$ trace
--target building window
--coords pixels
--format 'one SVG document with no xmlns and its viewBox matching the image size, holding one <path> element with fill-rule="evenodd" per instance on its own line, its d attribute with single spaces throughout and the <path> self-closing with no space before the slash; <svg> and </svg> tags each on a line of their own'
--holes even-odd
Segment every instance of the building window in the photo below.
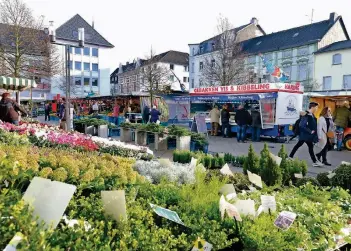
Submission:
<svg viewBox="0 0 351 251">
<path fill-rule="evenodd" d="M 248 63 L 251 64 L 255 64 L 256 62 L 256 56 L 250 56 L 248 59 Z"/>
<path fill-rule="evenodd" d="M 97 57 L 98 57 L 98 49 L 96 48 L 92 48 L 92 56 Z"/>
<path fill-rule="evenodd" d="M 333 65 L 338 65 L 342 63 L 342 58 L 341 54 L 334 54 L 333 57 Z"/>
<path fill-rule="evenodd" d="M 201 78 L 199 81 L 199 87 L 202 87 L 203 83 L 203 80 Z"/>
<path fill-rule="evenodd" d="M 81 78 L 79 77 L 75 77 L 75 85 L 80 86 L 81 86 Z"/>
<path fill-rule="evenodd" d="M 211 67 L 215 67 L 215 60 L 213 60 L 215 59 L 211 60 Z"/>
<path fill-rule="evenodd" d="M 292 66 L 290 65 L 283 65 L 283 67 L 282 68 L 284 73 L 289 76 L 289 81 L 291 78 L 291 74 Z"/>
<path fill-rule="evenodd" d="M 73 47 L 69 47 L 69 50 L 70 54 L 73 54 Z M 65 49 L 65 51 L 66 51 L 66 50 Z"/>
<path fill-rule="evenodd" d="M 93 86 L 97 87 L 98 85 L 98 79 L 97 78 L 93 78 L 92 81 L 92 86 Z"/>
<path fill-rule="evenodd" d="M 203 62 L 200 62 L 199 65 L 199 70 L 202 71 L 203 69 Z"/>
<path fill-rule="evenodd" d="M 202 47 L 204 46 L 200 46 L 200 54 L 203 53 L 204 48 Z"/>
<path fill-rule="evenodd" d="M 215 43 L 210 44 L 212 45 L 212 51 L 216 50 L 215 49 Z"/>
<path fill-rule="evenodd" d="M 174 64 L 170 64 L 170 69 L 173 70 L 174 70 Z"/>
<path fill-rule="evenodd" d="M 186 83 L 187 81 L 187 77 L 183 77 L 183 82 Z"/>
<path fill-rule="evenodd" d="M 88 78 L 84 78 L 84 86 L 90 86 L 90 79 Z"/>
<path fill-rule="evenodd" d="M 300 56 L 305 56 L 309 54 L 309 48 L 307 47 L 302 47 L 304 48 L 299 48 L 297 52 L 297 55 Z"/>
<path fill-rule="evenodd" d="M 282 58 L 288 58 L 292 57 L 292 50 L 286 50 L 282 52 Z"/>
<path fill-rule="evenodd" d="M 184 66 L 184 71 L 187 72 L 188 72 L 188 66 Z"/>
<path fill-rule="evenodd" d="M 195 53 L 195 48 L 192 48 L 192 54 L 194 57 Z"/>
<path fill-rule="evenodd" d="M 90 48 L 88 47 L 84 47 L 84 55 L 86 56 L 90 56 Z"/>
<path fill-rule="evenodd" d="M 173 82 L 174 80 L 174 75 L 170 75 L 169 78 L 169 80 Z"/>
<path fill-rule="evenodd" d="M 194 73 L 195 69 L 194 63 L 192 63 L 191 68 L 192 73 Z"/>
<path fill-rule="evenodd" d="M 93 62 L 92 67 L 92 71 L 97 72 L 98 70 L 98 64 L 94 64 Z"/>
<path fill-rule="evenodd" d="M 343 83 L 344 89 L 351 89 L 351 75 L 344 75 L 343 78 Z"/>
<path fill-rule="evenodd" d="M 191 82 L 191 88 L 194 88 L 194 79 L 192 79 Z"/>
<path fill-rule="evenodd" d="M 70 67 L 69 65 L 70 70 L 73 70 L 73 61 L 70 61 Z"/>
<path fill-rule="evenodd" d="M 331 90 L 332 84 L 332 77 L 330 76 L 326 76 L 328 77 L 323 77 L 323 90 Z"/>
<path fill-rule="evenodd" d="M 307 79 L 307 64 L 299 64 L 298 67 L 299 76 L 298 80 L 301 81 L 303 81 Z"/>
<path fill-rule="evenodd" d="M 269 53 L 264 55 L 265 60 L 269 61 L 273 59 L 273 53 Z"/>
<path fill-rule="evenodd" d="M 84 63 L 84 71 L 90 71 L 90 63 Z"/>
<path fill-rule="evenodd" d="M 75 48 L 75 54 L 77 55 L 81 55 L 81 48 Z"/>
<path fill-rule="evenodd" d="M 82 70 L 82 66 L 81 62 L 75 62 L 75 70 L 77 70 L 81 71 Z"/>
</svg>

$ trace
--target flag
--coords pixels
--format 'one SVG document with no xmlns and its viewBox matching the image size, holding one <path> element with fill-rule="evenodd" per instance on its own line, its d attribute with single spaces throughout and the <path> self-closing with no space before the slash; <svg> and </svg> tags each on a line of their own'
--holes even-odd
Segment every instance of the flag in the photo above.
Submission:
<svg viewBox="0 0 351 251">
<path fill-rule="evenodd" d="M 277 79 L 281 82 L 285 82 L 285 81 L 289 80 L 289 76 L 283 72 L 283 71 L 280 67 L 276 66 L 273 66 L 273 64 L 269 62 L 264 58 L 262 54 L 259 54 L 260 57 L 262 61 L 264 66 L 266 69 L 267 73 L 271 75 Z"/>
</svg>

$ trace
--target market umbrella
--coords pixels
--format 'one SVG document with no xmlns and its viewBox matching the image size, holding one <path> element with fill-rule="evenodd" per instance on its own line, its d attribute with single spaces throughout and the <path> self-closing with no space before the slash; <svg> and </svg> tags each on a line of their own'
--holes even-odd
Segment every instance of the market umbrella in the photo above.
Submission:
<svg viewBox="0 0 351 251">
<path fill-rule="evenodd" d="M 11 90 L 20 91 L 30 88 L 30 87 L 35 88 L 38 86 L 34 80 L 19 78 L 14 78 L 10 77 L 0 76 L 0 88 L 7 90 Z"/>
</svg>

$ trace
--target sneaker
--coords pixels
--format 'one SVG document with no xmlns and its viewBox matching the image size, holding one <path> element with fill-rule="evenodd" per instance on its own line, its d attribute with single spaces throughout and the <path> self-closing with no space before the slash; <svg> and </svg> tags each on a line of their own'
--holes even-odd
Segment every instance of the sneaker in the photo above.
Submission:
<svg viewBox="0 0 351 251">
<path fill-rule="evenodd" d="M 319 163 L 320 161 L 321 163 L 321 155 L 315 154 L 317 155 L 315 155 Z"/>
<path fill-rule="evenodd" d="M 327 166 L 333 166 L 331 164 L 326 161 L 324 161 L 323 164 Z"/>
<path fill-rule="evenodd" d="M 287 160 L 291 161 L 295 160 L 291 157 L 288 157 Z"/>
<path fill-rule="evenodd" d="M 324 164 L 318 161 L 314 163 L 313 162 L 313 167 L 320 167 L 324 166 Z"/>
</svg>

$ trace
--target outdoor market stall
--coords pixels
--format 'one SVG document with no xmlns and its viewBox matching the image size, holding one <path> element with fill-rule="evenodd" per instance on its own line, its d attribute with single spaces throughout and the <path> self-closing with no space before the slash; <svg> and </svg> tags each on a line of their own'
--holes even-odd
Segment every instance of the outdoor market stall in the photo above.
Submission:
<svg viewBox="0 0 351 251">
<path fill-rule="evenodd" d="M 0 88 L 5 90 L 8 91 L 12 91 L 16 92 L 16 102 L 20 103 L 20 97 L 19 92 L 29 88 L 36 88 L 37 86 L 36 82 L 34 80 L 19 78 L 15 78 L 3 76 L 0 76 Z"/>
<path fill-rule="evenodd" d="M 306 93 L 305 95 L 309 98 L 310 102 L 316 102 L 319 104 L 318 109 L 316 115 L 318 118 L 321 111 L 322 111 L 324 107 L 329 107 L 331 110 L 333 115 L 336 108 L 340 107 L 345 105 L 350 108 L 351 97 L 351 93 L 346 91 L 321 91 L 323 92 L 318 92 Z M 348 126 L 347 128 L 344 128 L 343 138 L 344 140 L 343 141 L 344 145 L 347 150 L 351 151 L 351 121 L 349 121 Z"/>
<path fill-rule="evenodd" d="M 248 108 L 253 105 L 258 105 L 260 109 L 262 127 L 261 136 L 282 137 L 293 135 L 292 128 L 293 125 L 299 117 L 299 113 L 302 109 L 303 95 L 303 86 L 299 83 L 292 84 L 284 83 L 263 83 L 259 84 L 254 84 L 229 86 L 198 88 L 190 89 L 190 96 L 191 106 L 198 106 L 194 112 L 208 112 L 214 104 L 231 104 L 234 109 L 230 109 L 231 114 L 230 123 L 232 132 L 237 132 L 237 126 L 235 122 L 235 110 L 239 104 L 244 104 Z M 206 104 L 203 109 L 201 111 L 201 104 Z M 210 119 L 208 117 L 205 122 L 210 123 Z M 250 128 L 247 133 L 251 133 Z"/>
</svg>

